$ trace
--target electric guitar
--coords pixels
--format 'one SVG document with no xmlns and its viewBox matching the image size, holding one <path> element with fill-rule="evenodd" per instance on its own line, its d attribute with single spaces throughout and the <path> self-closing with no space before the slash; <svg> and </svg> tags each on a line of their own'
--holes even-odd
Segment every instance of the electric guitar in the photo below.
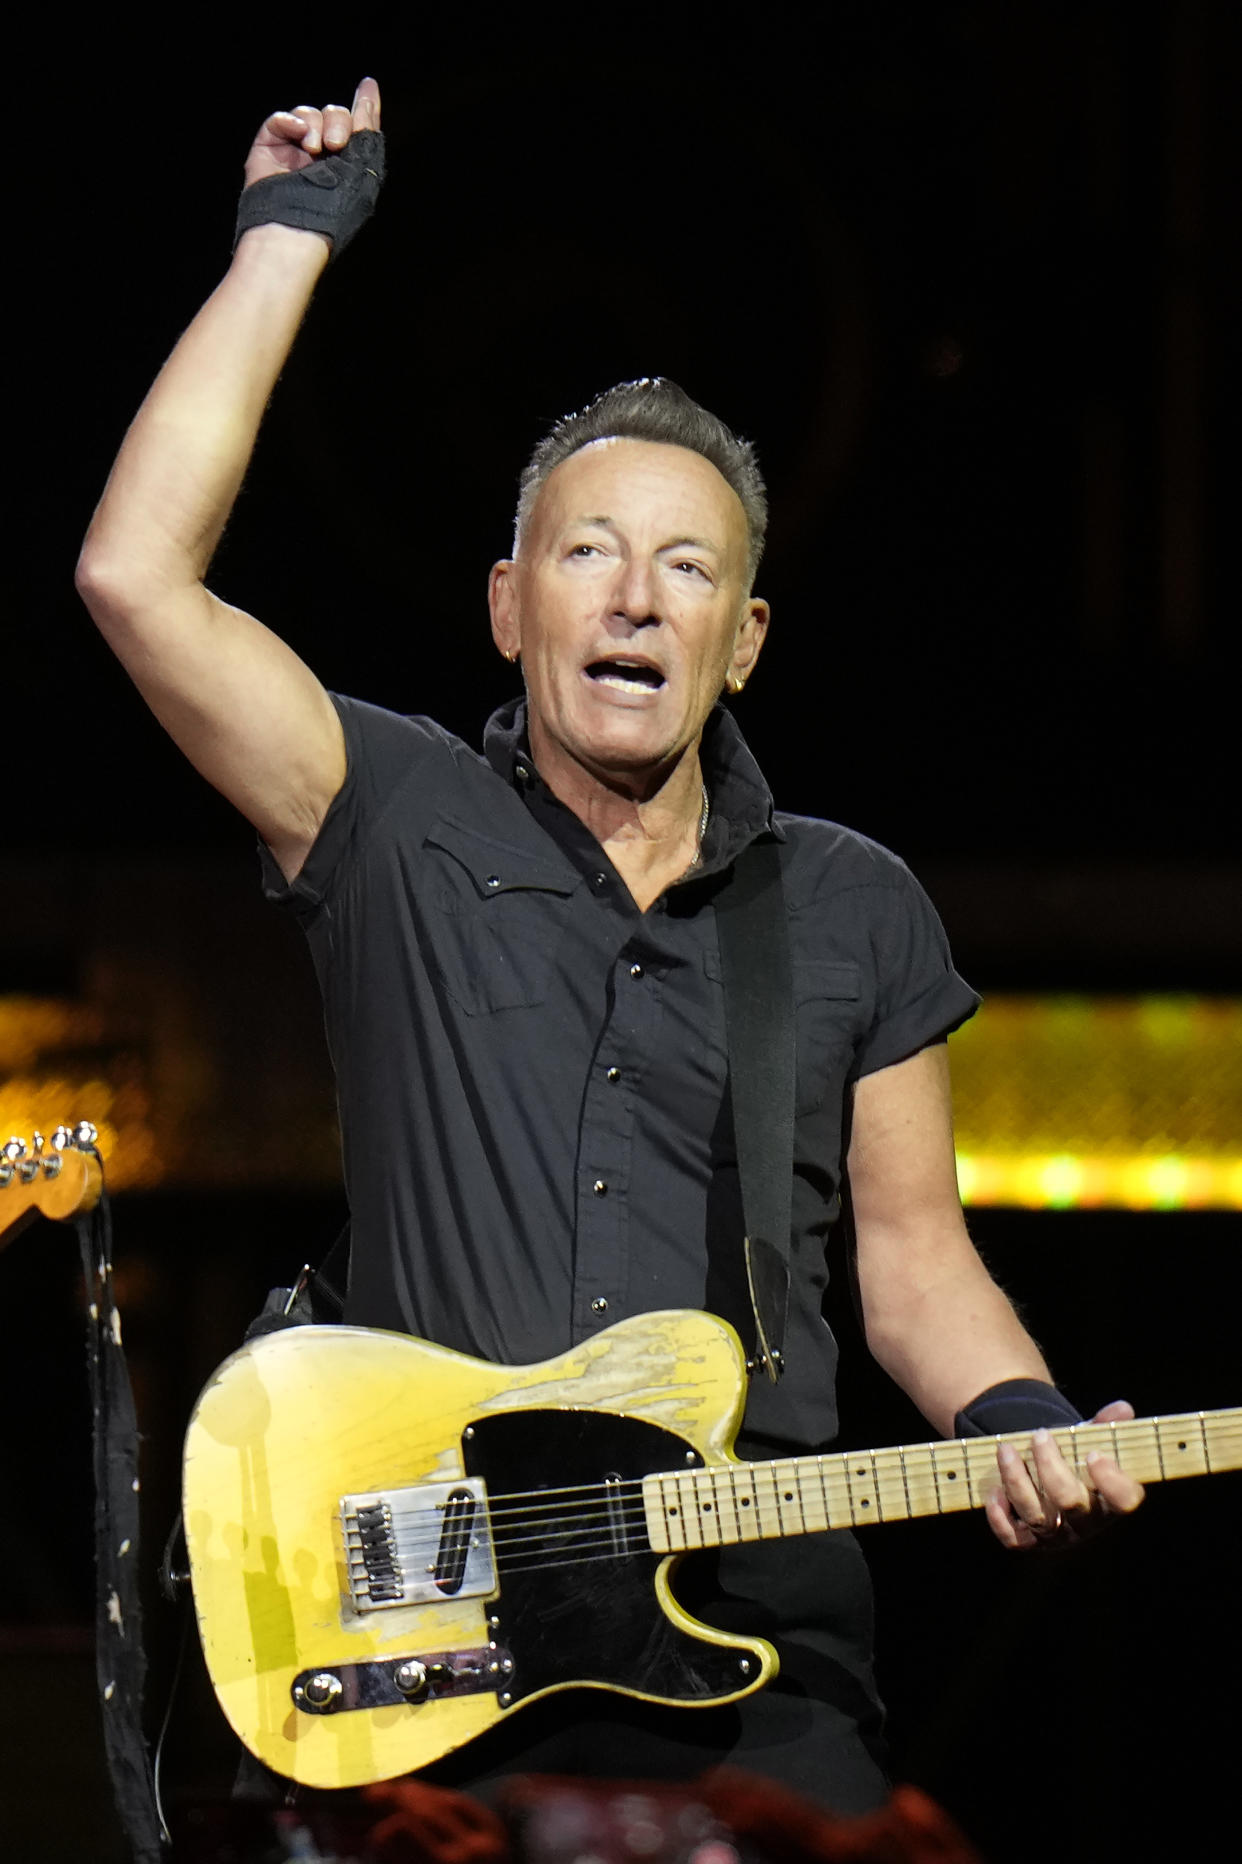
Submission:
<svg viewBox="0 0 1242 1864">
<path fill-rule="evenodd" d="M 55 1129 L 49 1151 L 42 1133 L 34 1132 L 29 1143 L 16 1136 L 0 1147 L 0 1249 L 40 1213 L 60 1221 L 93 1209 L 102 1192 L 102 1167 L 93 1149 L 98 1132 L 88 1121 L 71 1128 L 62 1124 Z"/>
<path fill-rule="evenodd" d="M 218 1370 L 195 1407 L 184 1450 L 184 1520 L 196 1609 L 210 1678 L 228 1720 L 247 1747 L 277 1772 L 320 1788 L 364 1784 L 427 1766 L 547 1693 L 575 1686 L 604 1687 L 665 1704 L 720 1705 L 757 1690 L 778 1667 L 771 1644 L 705 1627 L 680 1606 L 670 1584 L 679 1555 L 688 1550 L 981 1507 L 996 1481 L 997 1437 L 745 1463 L 732 1455 L 747 1388 L 743 1352 L 730 1326 L 709 1314 L 672 1310 L 629 1319 L 542 1365 L 494 1366 L 406 1336 L 343 1326 L 287 1328 L 247 1344 Z M 1081 1470 L 1096 1448 L 1146 1482 L 1242 1467 L 1242 1408 L 1054 1431 L 1064 1455 Z M 1029 1431 L 1005 1439 L 1027 1447 Z"/>
</svg>

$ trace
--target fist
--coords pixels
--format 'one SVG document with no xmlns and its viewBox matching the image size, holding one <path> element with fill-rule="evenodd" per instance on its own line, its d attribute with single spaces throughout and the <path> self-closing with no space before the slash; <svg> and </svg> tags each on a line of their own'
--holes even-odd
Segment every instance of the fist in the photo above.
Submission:
<svg viewBox="0 0 1242 1864">
<path fill-rule="evenodd" d="M 292 111 L 278 111 L 265 120 L 249 151 L 244 170 L 246 188 L 263 178 L 301 170 L 323 155 L 338 153 L 357 130 L 380 130 L 380 91 L 374 79 L 367 77 L 359 85 L 350 109 L 333 104 L 320 109 L 305 104 Z"/>
</svg>

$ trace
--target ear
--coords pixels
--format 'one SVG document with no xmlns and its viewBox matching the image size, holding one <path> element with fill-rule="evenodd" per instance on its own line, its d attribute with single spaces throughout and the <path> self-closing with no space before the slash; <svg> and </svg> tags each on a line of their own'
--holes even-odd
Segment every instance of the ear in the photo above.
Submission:
<svg viewBox="0 0 1242 1864">
<path fill-rule="evenodd" d="M 749 598 L 745 604 L 729 664 L 727 680 L 730 690 L 740 691 L 753 670 L 765 641 L 770 620 L 770 610 L 767 602 L 759 598 Z"/>
<path fill-rule="evenodd" d="M 489 576 L 488 597 L 492 635 L 497 648 L 505 659 L 511 662 L 517 659 L 521 647 L 516 584 L 516 563 L 507 559 L 494 563 Z"/>
</svg>

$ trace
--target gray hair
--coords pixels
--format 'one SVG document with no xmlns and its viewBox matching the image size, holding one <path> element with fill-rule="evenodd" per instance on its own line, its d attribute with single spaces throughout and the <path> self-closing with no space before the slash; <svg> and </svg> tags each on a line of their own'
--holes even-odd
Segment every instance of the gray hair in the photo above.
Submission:
<svg viewBox="0 0 1242 1864">
<path fill-rule="evenodd" d="M 698 453 L 713 465 L 738 496 L 746 518 L 748 537 L 747 587 L 752 585 L 763 551 L 768 516 L 766 491 L 753 444 L 738 437 L 725 423 L 695 402 L 672 380 L 658 376 L 622 383 L 599 394 L 584 410 L 561 417 L 537 445 L 520 477 L 514 537 L 515 555 L 528 529 L 540 489 L 554 469 L 577 451 L 602 439 L 629 438 L 682 447 Z"/>
</svg>

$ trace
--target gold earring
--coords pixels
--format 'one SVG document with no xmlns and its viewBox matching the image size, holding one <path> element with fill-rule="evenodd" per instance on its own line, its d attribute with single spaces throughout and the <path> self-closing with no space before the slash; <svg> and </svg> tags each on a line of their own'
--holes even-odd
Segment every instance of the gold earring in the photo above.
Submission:
<svg viewBox="0 0 1242 1864">
<path fill-rule="evenodd" d="M 727 686 L 730 693 L 735 696 L 743 691 L 745 684 L 745 678 L 731 672 L 727 680 Z"/>
</svg>

